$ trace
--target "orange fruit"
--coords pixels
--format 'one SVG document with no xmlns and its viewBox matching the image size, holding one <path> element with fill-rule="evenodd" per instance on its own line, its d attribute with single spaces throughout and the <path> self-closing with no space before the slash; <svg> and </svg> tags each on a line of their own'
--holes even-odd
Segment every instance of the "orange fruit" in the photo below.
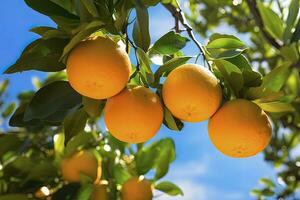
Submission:
<svg viewBox="0 0 300 200">
<path fill-rule="evenodd" d="M 80 43 L 71 52 L 67 60 L 67 75 L 70 85 L 79 93 L 84 96 L 96 99 L 105 99 L 115 95 L 121 91 L 126 85 L 129 79 L 131 70 L 131 64 L 128 55 L 125 50 L 119 47 L 115 42 L 108 38 L 98 37 L 95 39 L 89 39 Z"/>
<path fill-rule="evenodd" d="M 122 187 L 121 194 L 122 198 L 120 199 L 125 200 L 152 200 L 153 196 L 151 184 L 148 180 L 139 178 L 140 177 L 134 177 L 126 181 Z"/>
<path fill-rule="evenodd" d="M 94 190 L 92 194 L 91 200 L 108 200 L 107 187 L 106 185 L 100 184 L 96 184 L 98 185 L 94 185 Z"/>
<path fill-rule="evenodd" d="M 96 158 L 91 152 L 84 150 L 83 150 L 73 154 L 73 155 L 68 158 L 66 158 L 62 161 L 61 166 L 61 170 L 63 178 L 67 181 L 72 182 L 79 182 L 80 180 L 81 174 L 91 177 L 94 181 L 95 180 L 102 176 L 101 175 L 101 166 L 97 159 Z"/>
<path fill-rule="evenodd" d="M 104 111 L 104 120 L 108 130 L 115 137 L 120 140 L 124 142 L 133 143 L 139 143 L 144 142 L 148 140 L 154 136 L 159 130 L 161 126 L 163 119 L 163 108 L 159 98 L 156 94 L 149 89 L 142 86 L 137 86 L 133 88 L 127 88 L 117 95 L 108 99 Z"/>
<path fill-rule="evenodd" d="M 266 114 L 259 106 L 252 102 L 247 100 L 240 99 L 236 99 L 228 102 L 223 105 L 215 114 L 209 121 L 208 128 L 209 135 L 212 142 L 216 148 L 224 154 L 228 156 L 240 158 L 245 157 L 249 157 L 255 155 L 264 149 L 268 144 L 271 138 L 272 131 L 271 124 Z"/>
<path fill-rule="evenodd" d="M 163 85 L 162 93 L 164 102 L 166 106 L 170 111 L 173 115 L 181 120 L 189 122 L 197 122 L 209 119 L 212 115 L 216 112 L 220 105 L 222 97 L 222 93 L 221 88 L 217 79 L 214 75 L 204 68 L 200 66 L 193 64 L 184 64 L 171 72 L 166 79 Z"/>
</svg>

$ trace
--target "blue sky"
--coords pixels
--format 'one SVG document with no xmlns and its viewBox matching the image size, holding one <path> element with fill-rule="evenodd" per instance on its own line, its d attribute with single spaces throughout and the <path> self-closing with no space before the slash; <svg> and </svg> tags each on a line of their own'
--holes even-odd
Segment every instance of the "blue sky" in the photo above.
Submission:
<svg viewBox="0 0 300 200">
<path fill-rule="evenodd" d="M 187 123 L 181 133 L 171 131 L 163 127 L 153 140 L 164 137 L 171 137 L 175 140 L 177 151 L 177 159 L 173 164 L 168 175 L 164 180 L 170 180 L 181 186 L 185 193 L 184 197 L 169 198 L 164 195 L 157 194 L 157 199 L 190 200 L 213 200 L 217 199 L 228 200 L 240 200 L 255 199 L 249 195 L 249 191 L 256 186 L 260 177 L 273 177 L 274 173 L 273 168 L 264 162 L 262 154 L 246 159 L 235 159 L 227 157 L 218 152 L 212 145 L 208 137 L 207 128 L 207 121 L 200 123 Z M 0 72 L 2 72 L 16 60 L 25 46 L 38 37 L 33 33 L 29 33 L 29 29 L 36 26 L 53 26 L 54 24 L 46 17 L 28 8 L 22 0 L 2 0 L 0 10 L 1 27 L 0 36 L 1 43 L 0 50 Z M 150 25 L 152 38 L 152 42 L 157 39 L 173 27 L 173 21 L 170 15 L 165 11 L 163 7 L 150 8 Z M 17 93 L 23 90 L 32 89 L 31 79 L 34 75 L 41 78 L 45 77 L 45 73 L 31 71 L 17 74 L 7 75 L 1 75 L 0 79 L 8 78 L 11 82 L 9 93 L 9 100 L 15 99 Z M 198 53 L 196 48 L 192 43 L 184 50 L 186 54 L 195 55 Z M 216 30 L 220 32 L 229 34 L 234 31 L 224 25 Z M 247 36 L 240 36 L 245 40 L 247 41 Z M 199 38 L 202 43 L 206 40 Z"/>
</svg>

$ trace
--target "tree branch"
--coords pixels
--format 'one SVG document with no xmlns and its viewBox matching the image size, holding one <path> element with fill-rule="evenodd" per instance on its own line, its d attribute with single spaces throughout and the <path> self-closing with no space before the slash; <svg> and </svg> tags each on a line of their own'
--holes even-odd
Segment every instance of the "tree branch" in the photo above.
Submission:
<svg viewBox="0 0 300 200">
<path fill-rule="evenodd" d="M 281 45 L 265 30 L 262 18 L 257 7 L 257 3 L 256 0 L 246 0 L 248 6 L 250 10 L 253 15 L 255 21 L 257 25 L 260 29 L 262 33 L 265 38 L 269 43 L 270 44 L 274 47 L 278 49 L 280 49 Z"/>
<path fill-rule="evenodd" d="M 208 61 L 208 60 L 206 57 L 205 52 L 201 44 L 195 37 L 194 32 L 193 34 L 193 29 L 189 24 L 181 8 L 176 8 L 174 5 L 170 4 L 163 4 L 166 9 L 170 12 L 175 19 L 175 20 L 179 21 L 186 30 L 191 40 L 195 43 L 198 48 L 200 52 L 200 53 L 203 57 L 207 63 L 210 71 L 212 71 L 212 67 Z"/>
</svg>

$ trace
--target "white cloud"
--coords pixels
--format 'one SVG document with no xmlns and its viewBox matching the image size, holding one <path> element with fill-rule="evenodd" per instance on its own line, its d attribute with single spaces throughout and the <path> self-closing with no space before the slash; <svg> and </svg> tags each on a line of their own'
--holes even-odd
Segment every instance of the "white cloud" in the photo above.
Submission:
<svg viewBox="0 0 300 200">
<path fill-rule="evenodd" d="M 184 196 L 171 197 L 167 195 L 157 191 L 155 193 L 155 199 L 162 200 L 201 200 L 214 199 L 218 199 L 222 198 L 222 200 L 242 200 L 246 199 L 245 195 L 239 192 L 233 191 L 227 191 L 221 188 L 217 188 L 213 186 L 206 184 L 200 181 L 203 176 L 211 173 L 210 168 L 210 157 L 204 157 L 204 158 L 193 161 L 188 162 L 184 164 L 178 164 L 172 167 L 169 174 L 165 180 L 170 180 L 181 188 L 184 192 Z"/>
</svg>

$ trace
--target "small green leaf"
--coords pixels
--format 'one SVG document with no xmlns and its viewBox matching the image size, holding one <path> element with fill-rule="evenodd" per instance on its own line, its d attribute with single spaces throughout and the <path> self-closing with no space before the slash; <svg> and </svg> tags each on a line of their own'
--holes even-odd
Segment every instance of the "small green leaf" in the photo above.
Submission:
<svg viewBox="0 0 300 200">
<path fill-rule="evenodd" d="M 288 17 L 287 17 L 286 21 L 286 25 L 283 36 L 284 42 L 287 44 L 290 39 L 292 35 L 292 33 L 291 31 L 294 26 L 298 15 L 299 9 L 299 0 L 291 0 L 289 7 Z"/>
<path fill-rule="evenodd" d="M 116 164 L 115 166 L 114 164 L 113 170 L 113 174 L 117 184 L 123 185 L 127 180 L 131 178 L 131 176 L 129 172 L 120 164 Z"/>
<path fill-rule="evenodd" d="M 238 92 L 243 88 L 244 82 L 242 71 L 235 65 L 225 60 L 215 60 L 214 62 L 221 73 L 224 79 L 229 85 L 236 95 L 238 95 Z"/>
<path fill-rule="evenodd" d="M 274 188 L 275 186 L 274 182 L 272 180 L 265 178 L 261 178 L 260 181 L 260 183 L 264 184 L 266 186 L 271 187 L 269 188 Z"/>
<path fill-rule="evenodd" d="M 173 116 L 169 110 L 165 107 L 164 108 L 164 118 L 163 122 L 165 126 L 166 125 L 169 129 L 177 131 L 181 131 L 184 126 L 184 124 L 178 119 Z"/>
<path fill-rule="evenodd" d="M 97 118 L 95 117 L 100 117 L 104 108 L 105 104 L 105 101 L 101 100 L 92 99 L 84 96 L 82 98 L 82 102 L 84 110 L 88 113 L 90 117 Z"/>
<path fill-rule="evenodd" d="M 155 184 L 155 189 L 156 189 L 165 193 L 169 195 L 174 196 L 180 195 L 183 196 L 183 192 L 178 186 L 173 183 L 166 181 L 162 182 L 161 182 L 156 185 Z"/>
<path fill-rule="evenodd" d="M 287 62 L 283 64 L 282 65 L 275 68 L 265 76 L 264 75 L 263 80 L 262 87 L 270 89 L 276 92 L 280 90 L 286 81 L 289 75 L 289 69 L 290 63 Z"/>
<path fill-rule="evenodd" d="M 281 55 L 289 61 L 293 63 L 296 63 L 298 61 L 299 57 L 298 50 L 297 52 L 297 47 L 295 43 L 289 45 L 287 45 L 280 48 L 280 51 Z"/>
<path fill-rule="evenodd" d="M 146 52 L 147 52 L 151 42 L 149 30 L 149 17 L 147 8 L 144 5 L 141 0 L 132 0 L 135 6 L 136 10 L 136 18 L 133 29 L 133 33 L 132 33 L 135 44 Z"/>
<path fill-rule="evenodd" d="M 254 102 L 264 110 L 264 111 L 269 112 L 279 113 L 282 112 L 291 112 L 295 111 L 295 109 L 291 104 L 283 102 L 278 101 L 263 103 L 259 102 L 259 100 L 258 100 Z"/>
<path fill-rule="evenodd" d="M 280 18 L 277 13 L 276 13 L 270 8 L 266 6 L 260 1 L 257 2 L 257 3 L 259 11 L 261 15 L 263 22 L 264 25 L 266 29 L 272 36 L 273 37 L 278 39 L 281 40 L 283 36 L 283 24 Z"/>
<path fill-rule="evenodd" d="M 12 103 L 11 103 L 8 105 L 7 106 L 3 112 L 2 113 L 2 117 L 5 118 L 6 118 L 12 114 L 16 106 L 16 103 L 14 102 Z"/>
<path fill-rule="evenodd" d="M 25 182 L 32 180 L 38 181 L 42 181 L 43 182 L 48 180 L 50 178 L 48 177 L 53 177 L 57 176 L 57 170 L 55 166 L 53 166 L 53 164 L 49 162 L 42 162 L 33 166 L 29 173 L 24 181 Z"/>
<path fill-rule="evenodd" d="M 69 38 L 69 35 L 65 32 L 61 30 L 50 27 L 36 27 L 30 30 L 30 31 L 40 35 L 43 39 L 48 40 L 46 39 L 57 38 Z"/>
<path fill-rule="evenodd" d="M 65 156 L 67 157 L 71 155 L 80 149 L 85 147 L 89 147 L 95 140 L 94 135 L 93 137 L 92 133 L 91 133 L 82 132 L 78 134 L 70 139 L 66 146 L 65 151 Z"/>
<path fill-rule="evenodd" d="M 87 184 L 83 184 L 78 192 L 77 197 L 77 199 L 84 200 L 90 200 L 94 189 L 93 184 L 89 183 Z"/>
<path fill-rule="evenodd" d="M 182 49 L 186 44 L 189 40 L 188 38 L 184 37 L 179 34 L 174 32 L 175 31 L 171 31 L 167 33 L 155 42 L 154 44 L 151 48 L 151 52 L 155 54 L 170 55 L 175 53 Z"/>
<path fill-rule="evenodd" d="M 235 37 L 230 35 L 225 35 L 215 34 L 210 37 L 210 41 L 208 43 L 205 47 L 206 52 L 207 52 L 209 57 L 214 60 L 222 59 L 226 59 L 235 57 L 239 55 L 244 51 L 248 48 L 247 47 L 244 42 Z"/>
<path fill-rule="evenodd" d="M 138 48 L 137 47 L 136 54 L 137 52 L 137 57 L 139 61 L 141 70 L 140 69 L 140 74 L 143 76 L 147 83 L 147 85 L 153 83 L 154 79 L 154 75 L 151 68 L 151 62 L 148 56 L 142 49 Z"/>
<path fill-rule="evenodd" d="M 47 85 L 43 87 L 38 91 L 36 93 L 30 102 L 25 111 L 24 120 L 27 121 L 34 119 L 47 119 L 49 116 L 52 120 L 56 119 L 58 120 L 67 115 L 71 111 L 81 105 L 81 96 L 70 86 L 68 82 L 64 81 L 57 81 Z M 55 117 L 53 114 L 59 112 L 60 114 Z"/>
<path fill-rule="evenodd" d="M 60 71 L 65 69 L 65 65 L 58 61 L 63 51 L 63 49 L 69 40 L 65 39 L 54 38 L 49 40 L 39 39 L 33 42 L 26 47 L 21 55 L 18 59 L 15 64 L 8 68 L 4 73 L 8 73 L 8 74 L 12 73 L 25 71 L 32 70 L 36 70 L 49 72 Z"/>
<path fill-rule="evenodd" d="M 54 145 L 54 149 L 56 157 L 58 157 L 59 158 L 62 154 L 63 156 L 63 154 L 65 147 L 65 137 L 64 133 L 57 133 L 59 134 L 55 134 L 53 138 Z"/>
<path fill-rule="evenodd" d="M 88 116 L 86 112 L 82 108 L 72 113 L 65 118 L 64 123 L 64 127 L 65 139 L 66 143 L 68 141 L 74 136 L 83 131 L 86 125 L 87 120 Z"/>
</svg>

